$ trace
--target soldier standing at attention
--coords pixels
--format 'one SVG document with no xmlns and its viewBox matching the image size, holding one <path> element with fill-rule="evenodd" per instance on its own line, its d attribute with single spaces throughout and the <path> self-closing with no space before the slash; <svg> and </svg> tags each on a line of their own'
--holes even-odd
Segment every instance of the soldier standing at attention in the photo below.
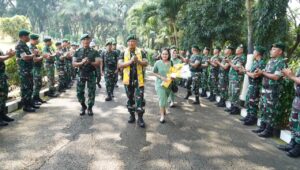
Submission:
<svg viewBox="0 0 300 170">
<path fill-rule="evenodd" d="M 135 111 L 138 115 L 138 123 L 140 127 L 144 128 L 145 124 L 143 118 L 144 110 L 143 106 L 144 98 L 144 76 L 143 72 L 148 63 L 146 56 L 141 49 L 137 48 L 137 39 L 135 35 L 131 35 L 127 37 L 127 42 L 128 48 L 120 55 L 119 64 L 119 68 L 123 69 L 123 81 L 128 100 L 127 103 L 127 107 L 130 114 L 130 119 L 129 117 L 128 123 L 134 123 L 136 119 L 135 118 Z"/>
<path fill-rule="evenodd" d="M 66 74 L 65 78 L 66 84 L 66 88 L 69 89 L 72 87 L 72 57 L 70 53 L 69 52 L 69 40 L 65 39 L 64 39 L 62 44 L 63 48 L 62 50 L 64 54 L 63 54 L 65 57 L 65 70 Z"/>
<path fill-rule="evenodd" d="M 260 100 L 260 110 L 262 114 L 261 117 L 261 125 L 258 129 L 253 131 L 254 133 L 258 133 L 258 136 L 267 138 L 273 136 L 273 129 L 275 121 L 274 119 L 278 112 L 280 106 L 279 99 L 282 92 L 283 91 L 282 86 L 282 69 L 286 68 L 286 64 L 284 60 L 284 52 L 285 46 L 281 41 L 272 45 L 271 54 L 271 58 L 268 62 L 264 70 L 258 69 L 255 74 L 255 77 L 263 76 L 262 85 L 262 92 Z"/>
<path fill-rule="evenodd" d="M 39 54 L 33 57 L 33 85 L 34 83 L 33 90 L 33 96 L 32 96 L 34 104 L 37 105 L 42 105 L 40 104 L 47 102 L 41 99 L 39 94 L 42 87 L 42 78 L 43 60 L 43 56 L 40 55 L 41 52 L 39 52 Z M 32 54 L 36 50 L 38 50 L 37 46 L 36 46 L 39 42 L 39 36 L 35 34 L 31 34 L 30 37 L 30 43 L 29 48 Z"/>
<path fill-rule="evenodd" d="M 101 79 L 101 71 L 100 66 L 96 68 L 96 83 L 99 89 L 100 87 L 101 89 L 101 83 L 100 85 Z M 95 50 L 96 46 L 95 42 L 92 41 L 90 44 L 90 48 L 94 49 L 95 51 L 96 49 Z M 97 53 L 102 54 L 100 52 Z"/>
<path fill-rule="evenodd" d="M 228 59 L 225 61 L 230 65 L 229 76 L 229 98 L 231 102 L 231 108 L 225 110 L 230 112 L 230 114 L 235 115 L 240 114 L 239 101 L 240 90 L 242 85 L 243 79 L 243 75 L 240 71 L 241 68 L 244 67 L 244 66 L 246 62 L 246 57 L 243 55 L 244 49 L 243 45 L 241 45 L 237 47 L 236 51 L 236 55 L 232 60 Z"/>
<path fill-rule="evenodd" d="M 202 89 L 202 93 L 199 95 L 202 97 L 207 97 L 207 94 L 206 93 L 208 89 L 208 77 L 209 65 L 208 60 L 209 62 L 209 56 L 210 48 L 206 47 L 203 50 L 203 54 L 201 62 L 201 69 L 202 67 L 201 71 L 200 82 L 200 86 Z"/>
<path fill-rule="evenodd" d="M 254 61 L 250 70 L 245 70 L 243 67 L 242 72 L 243 72 L 248 75 L 249 79 L 249 81 L 248 92 L 247 92 L 245 105 L 247 110 L 247 116 L 243 119 L 242 120 L 244 123 L 244 125 L 255 125 L 257 122 L 258 107 L 259 103 L 261 85 L 262 77 L 255 77 L 254 75 L 256 70 L 259 69 L 264 69 L 266 64 L 264 60 L 263 61 L 263 56 L 266 50 L 265 48 L 260 46 L 256 46 L 255 48 L 254 55 Z"/>
<path fill-rule="evenodd" d="M 83 34 L 80 39 L 82 44 L 82 47 L 78 49 L 75 53 L 73 57 L 73 66 L 79 68 L 79 78 L 77 81 L 77 97 L 82 107 L 80 113 L 81 116 L 85 115 L 86 111 L 87 108 L 88 110 L 88 114 L 89 116 L 93 116 L 93 111 L 92 109 L 94 105 L 95 100 L 96 82 L 96 68 L 101 66 L 100 65 L 100 61 L 101 63 L 99 52 L 89 47 L 91 41 L 91 37 L 87 34 Z M 87 83 L 88 93 L 88 106 L 86 106 L 85 101 L 85 87 Z"/>
<path fill-rule="evenodd" d="M 61 92 L 65 92 L 65 91 L 67 84 L 65 77 L 66 77 L 65 64 L 65 56 L 63 54 L 62 47 L 62 43 L 60 42 L 56 42 L 55 44 L 57 52 L 56 53 L 55 62 L 56 60 L 56 67 L 58 75 L 58 83 L 59 81 L 58 87 L 58 91 Z"/>
<path fill-rule="evenodd" d="M 192 55 L 188 61 L 187 59 L 190 69 L 191 73 L 191 77 L 187 80 L 187 94 L 185 98 L 186 99 L 188 99 L 192 94 L 192 84 L 195 97 L 195 102 L 194 100 L 193 104 L 200 104 L 199 95 L 200 82 L 201 70 L 202 57 L 200 55 L 200 48 L 197 46 L 195 44 L 192 48 Z"/>
<path fill-rule="evenodd" d="M 33 86 L 33 76 L 32 72 L 33 66 L 33 59 L 37 54 L 38 56 L 38 52 L 39 51 L 35 50 L 31 53 L 29 48 L 26 43 L 30 41 L 29 34 L 31 33 L 26 30 L 21 30 L 19 33 L 19 40 L 16 46 L 16 52 L 17 62 L 19 66 L 20 83 L 21 89 L 21 95 L 23 107 L 23 111 L 28 112 L 35 112 L 35 108 L 39 108 L 40 107 L 34 105 L 32 100 Z"/>
<path fill-rule="evenodd" d="M 101 71 L 105 78 L 105 81 L 107 96 L 105 100 L 107 101 L 111 101 L 112 100 L 115 84 L 115 77 L 117 74 L 115 73 L 118 73 L 118 58 L 119 56 L 117 52 L 112 50 L 112 43 L 109 39 L 106 43 L 106 50 L 101 53 L 101 60 L 102 58 L 101 67 Z"/>
<path fill-rule="evenodd" d="M 117 50 L 117 43 L 114 39 L 112 42 L 112 50 L 115 51 L 116 51 L 117 55 L 120 56 L 121 52 L 118 48 Z M 118 88 L 118 83 L 117 85 L 118 80 L 119 72 L 123 73 L 122 72 L 121 70 L 118 70 L 117 74 L 116 72 L 115 81 L 115 87 Z"/>
<path fill-rule="evenodd" d="M 43 52 L 46 57 L 46 66 L 48 82 L 49 91 L 48 94 L 49 97 L 57 97 L 58 95 L 56 91 L 55 84 L 55 67 L 54 62 L 55 64 L 55 58 L 57 54 L 55 53 L 53 48 L 52 47 L 52 39 L 49 37 L 45 37 L 44 40 L 45 45 L 43 49 Z"/>
<path fill-rule="evenodd" d="M 228 72 L 230 68 L 230 66 L 226 61 L 226 59 L 231 58 L 234 48 L 230 46 L 227 46 L 224 53 L 225 56 L 221 59 L 221 62 L 217 60 L 216 63 L 217 64 L 219 65 L 219 73 L 218 78 L 219 76 L 218 85 L 219 93 L 221 98 L 220 100 L 216 105 L 219 107 L 224 107 L 226 106 L 225 101 L 227 100 L 228 94 Z"/>
<path fill-rule="evenodd" d="M 7 112 L 6 107 L 6 102 L 8 98 L 8 90 L 9 92 L 7 80 L 8 78 L 6 74 L 5 73 L 5 60 L 7 60 L 15 55 L 15 51 L 11 50 L 10 50 L 4 55 L 1 50 L 0 53 L 0 126 L 6 126 L 9 124 L 6 122 L 11 122 L 15 120 L 11 118 L 6 115 Z"/>
<path fill-rule="evenodd" d="M 214 62 L 219 61 L 220 61 L 220 56 L 221 49 L 220 47 L 216 47 L 213 52 L 213 54 L 214 56 L 208 61 L 211 66 L 210 71 L 209 79 L 210 85 L 210 92 L 211 94 L 209 98 L 208 99 L 212 102 L 216 100 L 216 96 L 218 93 L 218 86 L 217 88 L 218 80 L 219 66 Z"/>
</svg>

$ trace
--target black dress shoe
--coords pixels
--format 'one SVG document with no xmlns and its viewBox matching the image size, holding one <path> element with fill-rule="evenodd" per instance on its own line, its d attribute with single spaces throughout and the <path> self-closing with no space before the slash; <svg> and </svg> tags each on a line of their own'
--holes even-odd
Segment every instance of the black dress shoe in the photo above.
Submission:
<svg viewBox="0 0 300 170">
<path fill-rule="evenodd" d="M 5 122 L 1 119 L 0 120 L 0 126 L 7 126 L 8 124 L 9 123 Z"/>
<path fill-rule="evenodd" d="M 89 108 L 88 110 L 88 114 L 89 116 L 93 116 L 94 114 L 92 108 Z"/>
<path fill-rule="evenodd" d="M 292 138 L 290 142 L 288 144 L 282 145 L 278 145 L 277 148 L 283 151 L 287 151 L 287 152 L 293 149 L 296 144 L 295 139 L 296 138 Z"/>
<path fill-rule="evenodd" d="M 300 157 L 300 144 L 295 144 L 294 148 L 289 151 L 288 150 L 287 156 L 295 158 L 298 157 Z"/>
<path fill-rule="evenodd" d="M 136 121 L 135 116 L 135 114 L 134 113 L 130 113 L 130 116 L 128 120 L 128 123 L 134 123 Z"/>
<path fill-rule="evenodd" d="M 25 106 L 24 108 L 23 106 L 23 111 L 28 112 L 35 112 L 35 109 L 30 106 Z"/>
<path fill-rule="evenodd" d="M 9 117 L 5 114 L 3 115 L 2 116 L 2 120 L 7 122 L 11 122 L 15 120 L 14 119 Z"/>
</svg>

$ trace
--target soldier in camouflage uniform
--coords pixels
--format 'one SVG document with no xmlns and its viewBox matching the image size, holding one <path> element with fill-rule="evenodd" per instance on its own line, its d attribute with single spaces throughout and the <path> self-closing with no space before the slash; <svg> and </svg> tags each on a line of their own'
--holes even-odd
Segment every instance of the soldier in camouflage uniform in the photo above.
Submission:
<svg viewBox="0 0 300 170">
<path fill-rule="evenodd" d="M 200 82 L 201 72 L 202 67 L 201 69 L 202 58 L 200 55 L 200 49 L 198 46 L 194 45 L 192 48 L 192 52 L 193 54 L 189 60 L 188 62 L 190 67 L 190 70 L 192 75 L 187 81 L 187 94 L 185 98 L 186 99 L 188 99 L 192 94 L 192 84 L 195 97 L 195 102 L 194 100 L 193 104 L 200 104 L 199 95 Z"/>
<path fill-rule="evenodd" d="M 7 80 L 8 78 L 6 74 L 5 73 L 5 65 L 4 61 L 9 59 L 15 55 L 15 53 L 13 50 L 9 50 L 6 54 L 5 56 L 1 50 L 0 53 L 0 126 L 6 126 L 9 124 L 6 122 L 10 122 L 15 120 L 11 118 L 6 115 L 7 111 L 6 106 L 6 102 L 8 98 L 8 84 Z"/>
<path fill-rule="evenodd" d="M 144 109 L 145 104 L 144 101 L 144 69 L 148 64 L 147 58 L 145 54 L 141 49 L 137 48 L 137 39 L 135 35 L 129 35 L 127 38 L 127 42 L 128 48 L 120 55 L 119 62 L 119 68 L 123 69 L 123 81 L 128 100 L 127 103 L 127 107 L 130 114 L 129 118 L 128 123 L 134 123 L 136 119 L 135 118 L 135 111 L 138 115 L 138 123 L 141 128 L 145 128 L 145 123 L 143 119 Z"/>
<path fill-rule="evenodd" d="M 41 99 L 39 94 L 42 87 L 42 78 L 43 60 L 43 56 L 39 55 L 37 55 L 33 57 L 34 64 L 33 62 L 33 84 L 34 82 L 33 90 L 33 94 L 32 98 L 35 105 L 42 105 L 40 104 L 47 102 Z M 33 53 L 33 51 L 38 50 L 37 46 L 36 46 L 39 42 L 39 36 L 35 34 L 31 34 L 30 37 L 31 40 L 30 41 L 29 50 L 30 48 L 31 53 Z"/>
<path fill-rule="evenodd" d="M 43 53 L 46 57 L 46 63 L 45 61 L 46 67 L 48 82 L 48 84 L 49 90 L 47 95 L 50 97 L 57 97 L 58 95 L 56 91 L 55 84 L 55 58 L 57 54 L 52 47 L 52 39 L 49 37 L 45 37 L 44 40 L 45 45 L 43 49 Z"/>
<path fill-rule="evenodd" d="M 56 67 L 58 75 L 58 91 L 61 92 L 65 92 L 65 90 L 67 86 L 66 78 L 65 63 L 65 57 L 66 57 L 63 52 L 62 43 L 60 42 L 56 42 L 55 44 L 57 52 L 56 53 L 55 59 Z"/>
<path fill-rule="evenodd" d="M 73 66 L 79 68 L 79 78 L 77 81 L 77 97 L 82 107 L 80 113 L 81 116 L 85 115 L 85 112 L 87 108 L 88 110 L 88 114 L 89 116 L 93 116 L 93 111 L 92 109 L 94 105 L 95 100 L 96 82 L 96 68 L 101 66 L 100 65 L 100 61 L 101 63 L 99 52 L 89 47 L 89 45 L 91 41 L 91 37 L 87 34 L 83 34 L 80 39 L 82 44 L 82 47 L 78 49 L 75 53 L 73 57 Z M 88 106 L 86 106 L 85 101 L 85 87 L 87 83 L 88 93 Z"/>
<path fill-rule="evenodd" d="M 72 74 L 73 69 L 72 64 L 72 56 L 69 49 L 69 40 L 65 39 L 64 39 L 62 44 L 63 48 L 62 50 L 64 54 L 63 54 L 65 57 L 65 70 L 66 74 L 65 78 L 66 84 L 66 88 L 69 89 L 72 87 L 72 76 L 73 72 Z"/>
<path fill-rule="evenodd" d="M 213 54 L 214 56 L 208 61 L 211 67 L 210 69 L 209 80 L 209 86 L 211 95 L 210 96 L 208 99 L 212 102 L 216 100 L 216 96 L 218 93 L 218 86 L 217 88 L 218 80 L 219 67 L 216 63 L 216 61 L 220 61 L 220 56 L 221 49 L 220 47 L 216 47 L 213 52 L 215 54 Z"/>
<path fill-rule="evenodd" d="M 202 88 L 202 93 L 199 95 L 202 97 L 207 97 L 207 94 L 206 93 L 208 89 L 208 79 L 209 65 L 208 60 L 209 62 L 209 56 L 210 48 L 206 47 L 203 50 L 203 52 L 201 66 L 202 69 L 201 70 L 200 87 Z"/>
<path fill-rule="evenodd" d="M 236 52 L 236 56 L 231 60 L 229 59 L 225 61 L 230 65 L 229 76 L 229 88 L 228 90 L 229 94 L 229 98 L 231 102 L 231 106 L 229 109 L 225 109 L 225 110 L 230 112 L 230 114 L 235 115 L 240 114 L 240 110 L 239 105 L 240 105 L 239 101 L 240 90 L 242 85 L 243 79 L 243 75 L 240 71 L 241 68 L 243 68 L 246 62 L 246 57 L 243 55 L 244 49 L 243 45 L 241 45 L 237 47 Z"/>
<path fill-rule="evenodd" d="M 295 96 L 292 105 L 292 111 L 290 115 L 289 122 L 289 126 L 292 131 L 292 138 L 289 144 L 285 145 L 280 145 L 278 148 L 282 150 L 287 151 L 287 155 L 291 157 L 300 157 L 300 69 L 298 68 L 296 75 L 290 70 L 292 69 L 283 69 L 282 73 L 283 73 L 284 76 L 290 79 L 295 82 Z"/>
<path fill-rule="evenodd" d="M 114 39 L 112 42 L 112 50 L 113 50 L 118 54 L 116 55 L 120 56 L 121 52 L 118 48 L 117 50 L 117 43 Z M 119 73 L 121 73 L 122 76 L 122 71 L 120 68 L 116 74 L 115 79 L 115 87 L 118 87 L 117 81 L 118 82 Z"/>
<path fill-rule="evenodd" d="M 264 60 L 263 61 L 263 56 L 266 50 L 265 48 L 260 46 L 256 46 L 255 48 L 254 55 L 254 61 L 252 65 L 250 70 L 246 70 L 242 67 L 242 72 L 248 75 L 249 79 L 248 92 L 247 92 L 245 105 L 247 110 L 247 116 L 243 119 L 242 120 L 244 123 L 244 125 L 255 125 L 257 122 L 257 117 L 259 101 L 262 77 L 255 77 L 254 75 L 256 70 L 259 69 L 264 69 L 266 64 Z"/>
<path fill-rule="evenodd" d="M 115 80 L 116 80 L 115 76 L 118 75 L 115 73 L 118 73 L 118 66 L 117 68 L 118 62 L 118 54 L 115 50 L 113 51 L 112 47 L 112 43 L 111 41 L 107 41 L 106 44 L 106 50 L 101 53 L 101 57 L 102 61 L 101 68 L 102 73 L 104 73 L 105 81 L 107 96 L 105 100 L 107 101 L 111 101 L 112 99 L 114 89 L 115 85 Z"/>
<path fill-rule="evenodd" d="M 101 71 L 100 66 L 96 68 L 96 83 L 99 89 L 100 87 L 101 89 L 101 83 L 100 85 L 101 79 Z M 96 49 L 95 50 L 96 46 L 95 42 L 92 41 L 90 44 L 90 48 L 93 48 L 95 51 Z M 101 54 L 100 50 L 98 53 Z"/>
<path fill-rule="evenodd" d="M 253 132 L 258 133 L 258 136 L 267 138 L 273 136 L 274 119 L 278 114 L 278 109 L 280 106 L 279 100 L 282 90 L 282 69 L 286 68 L 286 64 L 283 57 L 284 53 L 285 45 L 280 42 L 273 44 L 271 52 L 271 58 L 268 62 L 264 70 L 258 69 L 255 74 L 256 77 L 263 76 L 262 84 L 262 88 L 260 102 L 260 110 L 262 114 L 261 117 L 261 125 L 258 130 L 253 130 Z"/>
<path fill-rule="evenodd" d="M 21 95 L 23 107 L 24 112 L 35 112 L 35 109 L 39 108 L 38 106 L 34 105 L 32 98 L 33 86 L 33 76 L 32 72 L 33 66 L 33 58 L 37 55 L 39 54 L 38 50 L 34 50 L 32 54 L 30 50 L 26 43 L 30 40 L 29 36 L 29 32 L 25 30 L 21 30 L 19 33 L 19 37 L 20 39 L 17 44 L 15 50 L 16 48 L 16 53 L 17 61 L 19 68 L 20 81 L 21 91 Z"/>
<path fill-rule="evenodd" d="M 226 56 L 222 57 L 221 62 L 219 61 L 214 62 L 219 65 L 219 74 L 218 87 L 221 100 L 216 104 L 218 107 L 224 107 L 226 106 L 225 101 L 227 100 L 228 96 L 228 72 L 230 68 L 230 65 L 225 61 L 229 58 L 232 58 L 232 55 L 234 48 L 230 46 L 227 46 L 224 53 L 224 55 Z"/>
</svg>

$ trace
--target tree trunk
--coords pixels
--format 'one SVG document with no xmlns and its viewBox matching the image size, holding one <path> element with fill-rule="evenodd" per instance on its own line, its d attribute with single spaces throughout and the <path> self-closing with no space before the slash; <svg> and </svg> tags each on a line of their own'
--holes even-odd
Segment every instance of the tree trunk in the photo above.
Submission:
<svg viewBox="0 0 300 170">
<path fill-rule="evenodd" d="M 175 21 L 173 22 L 172 20 L 171 24 L 172 22 L 172 25 L 174 33 L 174 38 L 175 46 L 178 47 L 177 44 L 178 46 L 177 39 L 177 30 L 176 26 Z"/>
<path fill-rule="evenodd" d="M 247 15 L 247 19 L 248 35 L 248 40 L 247 44 L 248 48 L 248 54 L 253 54 L 253 30 L 252 13 L 252 9 L 254 1 L 255 0 L 246 0 Z"/>
</svg>

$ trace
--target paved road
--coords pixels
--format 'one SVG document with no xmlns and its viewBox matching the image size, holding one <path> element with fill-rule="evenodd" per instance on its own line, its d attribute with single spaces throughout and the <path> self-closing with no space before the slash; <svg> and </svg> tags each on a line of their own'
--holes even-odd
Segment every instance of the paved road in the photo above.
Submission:
<svg viewBox="0 0 300 170">
<path fill-rule="evenodd" d="M 153 77 L 150 77 L 147 83 L 146 93 L 147 103 L 145 119 L 147 125 L 147 129 L 142 129 L 135 125 L 127 124 L 128 114 L 125 107 L 126 98 L 123 87 L 116 89 L 116 99 L 112 102 L 104 102 L 105 94 L 103 88 L 97 91 L 95 111 L 94 117 L 80 117 L 78 113 L 80 107 L 77 101 L 74 88 L 63 94 L 58 98 L 49 100 L 37 113 L 24 114 L 21 110 L 13 115 L 17 120 L 9 126 L 0 129 L 0 169 L 39 169 L 44 170 L 93 169 L 97 170 L 118 169 L 132 170 L 137 169 L 176 169 L 180 170 L 193 169 L 300 169 L 299 160 L 289 158 L 275 148 L 275 140 L 270 139 L 266 140 L 258 137 L 250 132 L 252 128 L 244 127 L 239 123 L 238 118 L 229 115 L 203 98 L 201 107 L 192 105 L 192 100 L 187 101 L 183 100 L 184 89 L 177 95 L 178 107 L 169 110 L 167 123 L 163 125 L 159 123 L 159 118 L 157 104 L 158 99 L 154 92 Z"/>
</svg>

